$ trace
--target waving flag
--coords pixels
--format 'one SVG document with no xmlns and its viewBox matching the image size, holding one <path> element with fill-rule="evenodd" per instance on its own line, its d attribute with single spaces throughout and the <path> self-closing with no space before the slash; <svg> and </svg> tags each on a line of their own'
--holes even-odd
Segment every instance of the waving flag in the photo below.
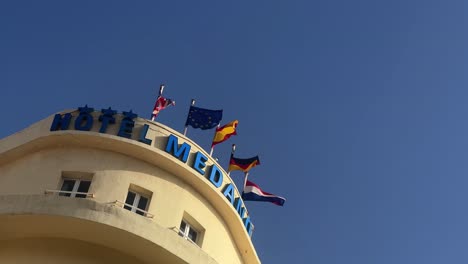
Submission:
<svg viewBox="0 0 468 264">
<path fill-rule="evenodd" d="M 157 117 L 160 111 L 171 105 L 175 105 L 175 101 L 172 100 L 164 97 L 162 96 L 158 96 L 157 100 L 156 100 L 154 108 L 152 113 L 152 117 L 153 119 Z"/>
<path fill-rule="evenodd" d="M 214 138 L 213 137 L 212 147 L 215 145 L 225 141 L 231 137 L 233 135 L 237 135 L 236 129 L 238 124 L 238 120 L 235 120 L 221 127 L 217 128 L 216 127 L 216 132 Z"/>
<path fill-rule="evenodd" d="M 282 197 L 266 192 L 260 189 L 260 187 L 252 182 L 247 180 L 246 185 L 242 194 L 242 199 L 245 201 L 257 201 L 270 202 L 280 206 L 284 205 L 286 199 Z"/>
<path fill-rule="evenodd" d="M 162 110 L 171 105 L 175 105 L 175 101 L 172 100 L 164 97 L 162 96 L 165 85 L 163 84 L 160 85 L 159 94 L 155 103 L 152 114 L 152 120 L 153 122 L 160 112 Z"/>
<path fill-rule="evenodd" d="M 245 173 L 249 171 L 249 170 L 257 165 L 260 165 L 259 157 L 257 156 L 250 158 L 245 159 L 235 158 L 232 153 L 231 155 L 230 162 L 228 169 L 228 171 L 239 170 L 244 171 Z"/>
<path fill-rule="evenodd" d="M 186 123 L 186 126 L 190 125 L 194 128 L 199 128 L 203 130 L 211 129 L 217 126 L 220 122 L 222 118 L 222 114 L 223 110 L 212 110 L 190 106 L 190 108 Z"/>
</svg>

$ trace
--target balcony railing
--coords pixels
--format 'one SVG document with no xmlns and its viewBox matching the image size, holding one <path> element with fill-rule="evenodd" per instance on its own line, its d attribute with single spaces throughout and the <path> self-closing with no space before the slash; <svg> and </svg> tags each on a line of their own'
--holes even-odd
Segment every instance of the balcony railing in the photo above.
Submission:
<svg viewBox="0 0 468 264">
<path fill-rule="evenodd" d="M 127 207 L 131 208 L 131 211 L 141 212 L 143 216 L 147 217 L 148 218 L 153 218 L 154 216 L 154 215 L 150 213 L 135 206 L 128 204 L 125 203 L 121 201 L 117 200 L 112 203 L 113 204 L 116 206 L 126 209 L 126 208 L 123 207 Z"/>
<path fill-rule="evenodd" d="M 201 248 L 200 245 L 199 245 L 195 242 L 187 237 L 184 236 L 180 230 L 180 229 L 174 226 L 175 227 L 172 227 L 168 228 L 176 233 L 181 237 L 193 244 L 200 248 Z"/>
<path fill-rule="evenodd" d="M 93 198 L 96 196 L 92 193 L 78 192 L 67 191 L 57 190 L 45 190 L 45 194 L 56 194 L 62 196 L 74 197 L 79 198 Z M 67 195 L 68 194 L 70 195 Z"/>
</svg>

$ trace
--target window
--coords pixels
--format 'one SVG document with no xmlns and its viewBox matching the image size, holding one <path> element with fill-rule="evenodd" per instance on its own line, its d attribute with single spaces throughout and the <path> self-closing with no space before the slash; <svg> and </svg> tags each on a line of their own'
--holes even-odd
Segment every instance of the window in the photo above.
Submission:
<svg viewBox="0 0 468 264">
<path fill-rule="evenodd" d="M 182 220 L 180 226 L 179 231 L 179 235 L 188 240 L 190 240 L 196 244 L 198 244 L 197 241 L 198 243 L 197 239 L 199 235 L 199 232 L 197 231 L 189 224 L 184 220 Z"/>
<path fill-rule="evenodd" d="M 193 217 L 188 213 L 184 211 L 178 232 L 179 235 L 185 239 L 201 247 L 203 243 L 205 232 L 205 230 L 201 224 Z"/>
<path fill-rule="evenodd" d="M 63 181 L 61 189 L 59 195 L 62 196 L 73 197 L 82 198 L 86 198 L 88 193 L 91 182 L 91 180 L 76 179 L 64 178 Z"/>
<path fill-rule="evenodd" d="M 129 190 L 127 196 L 124 206 L 124 209 L 134 212 L 140 215 L 146 216 L 149 203 L 150 199 L 150 195 L 146 195 L 132 190 Z"/>
</svg>

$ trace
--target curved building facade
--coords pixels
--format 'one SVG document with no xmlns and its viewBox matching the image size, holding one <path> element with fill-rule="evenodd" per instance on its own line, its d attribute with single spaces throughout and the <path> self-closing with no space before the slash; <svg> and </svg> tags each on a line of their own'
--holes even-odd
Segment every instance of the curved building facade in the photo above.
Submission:
<svg viewBox="0 0 468 264">
<path fill-rule="evenodd" d="M 86 106 L 77 110 L 65 111 L 51 116 L 27 128 L 0 141 L 0 263 L 201 263 L 261 263 L 250 239 L 253 227 L 239 192 L 230 178 L 218 163 L 193 141 L 167 126 L 138 117 L 132 112 L 117 113 L 111 109 L 96 111 Z"/>
</svg>

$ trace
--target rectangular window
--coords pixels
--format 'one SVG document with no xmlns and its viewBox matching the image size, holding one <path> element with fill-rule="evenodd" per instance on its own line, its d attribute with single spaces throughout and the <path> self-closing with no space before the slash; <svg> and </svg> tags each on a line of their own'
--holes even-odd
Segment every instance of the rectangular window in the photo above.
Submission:
<svg viewBox="0 0 468 264">
<path fill-rule="evenodd" d="M 76 179 L 64 178 L 63 181 L 61 189 L 59 195 L 62 196 L 73 197 L 82 198 L 86 198 L 90 187 L 91 181 L 91 180 Z"/>
<path fill-rule="evenodd" d="M 149 206 L 151 195 L 148 195 L 148 191 L 139 192 L 134 190 L 134 188 L 132 188 L 128 191 L 126 201 L 125 199 L 124 209 L 134 212 L 140 215 L 147 216 L 147 210 Z"/>
<path fill-rule="evenodd" d="M 186 222 L 187 221 L 182 220 L 180 225 L 179 234 L 179 235 L 188 240 L 190 240 L 196 244 L 198 244 L 197 241 L 198 243 L 197 239 L 199 232 L 194 229 L 191 225 Z"/>
</svg>

